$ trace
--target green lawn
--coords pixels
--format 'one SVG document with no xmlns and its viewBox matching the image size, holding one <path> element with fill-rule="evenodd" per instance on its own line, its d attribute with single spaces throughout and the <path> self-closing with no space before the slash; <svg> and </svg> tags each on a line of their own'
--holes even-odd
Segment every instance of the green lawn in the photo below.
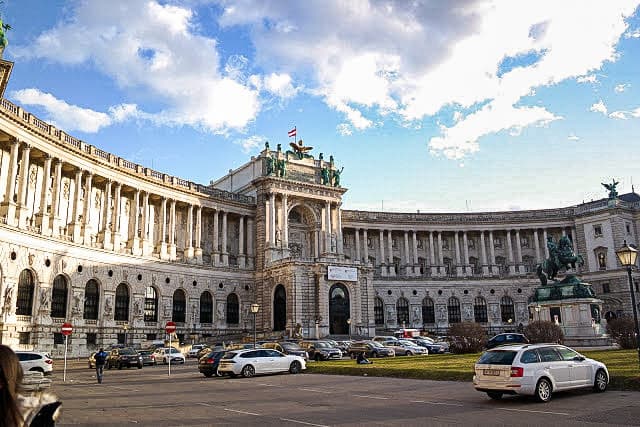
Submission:
<svg viewBox="0 0 640 427">
<path fill-rule="evenodd" d="M 371 359 L 374 363 L 370 365 L 357 365 L 355 360 L 349 360 L 318 362 L 311 362 L 307 364 L 307 372 L 323 374 L 354 375 L 360 375 L 437 380 L 466 381 L 471 381 L 473 376 L 473 367 L 481 353 L 458 355 L 453 354 L 403 357 Z M 609 350 L 605 351 L 584 351 L 584 355 L 607 364 L 611 379 L 610 388 L 620 390 L 640 390 L 640 370 L 638 364 L 638 356 L 635 350 Z"/>
</svg>

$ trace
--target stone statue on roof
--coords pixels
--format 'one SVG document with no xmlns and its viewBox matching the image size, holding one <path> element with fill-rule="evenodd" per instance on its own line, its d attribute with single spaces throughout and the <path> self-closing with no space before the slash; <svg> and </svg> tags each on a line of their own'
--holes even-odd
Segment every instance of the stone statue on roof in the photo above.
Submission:
<svg viewBox="0 0 640 427">
<path fill-rule="evenodd" d="M 619 182 L 614 179 L 612 179 L 612 183 L 611 184 L 601 183 L 601 185 L 605 187 L 609 192 L 608 198 L 611 200 L 615 200 L 617 198 L 618 194 L 616 188 L 619 183 Z"/>
</svg>

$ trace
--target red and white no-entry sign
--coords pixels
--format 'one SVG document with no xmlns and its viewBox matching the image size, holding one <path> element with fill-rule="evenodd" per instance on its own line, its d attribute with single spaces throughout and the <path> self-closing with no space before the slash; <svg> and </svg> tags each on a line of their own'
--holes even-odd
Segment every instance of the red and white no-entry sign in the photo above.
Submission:
<svg viewBox="0 0 640 427">
<path fill-rule="evenodd" d="M 168 321 L 165 327 L 165 329 L 167 334 L 171 334 L 175 332 L 176 330 L 176 324 L 172 321 Z"/>
<path fill-rule="evenodd" d="M 73 328 L 72 324 L 67 322 L 64 322 L 61 328 L 62 335 L 68 336 L 72 334 Z"/>
</svg>

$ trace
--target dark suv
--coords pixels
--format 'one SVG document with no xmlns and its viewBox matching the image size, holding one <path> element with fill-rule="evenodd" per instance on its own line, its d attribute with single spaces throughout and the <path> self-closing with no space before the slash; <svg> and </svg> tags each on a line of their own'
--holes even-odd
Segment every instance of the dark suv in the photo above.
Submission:
<svg viewBox="0 0 640 427">
<path fill-rule="evenodd" d="M 351 358 L 356 358 L 359 353 L 364 353 L 366 357 L 395 357 L 395 351 L 391 348 L 383 346 L 381 343 L 374 341 L 361 341 L 352 343 L 348 350 L 348 352 Z"/>
<path fill-rule="evenodd" d="M 502 333 L 495 336 L 488 340 L 486 347 L 488 349 L 507 344 L 526 344 L 530 342 L 523 334 L 515 333 Z"/>
<path fill-rule="evenodd" d="M 115 348 L 111 350 L 111 351 L 106 360 L 106 366 L 108 370 L 114 367 L 121 369 L 124 367 L 130 368 L 129 367 L 135 366 L 139 369 L 142 369 L 143 365 L 143 359 L 141 355 L 136 351 L 131 348 Z"/>
<path fill-rule="evenodd" d="M 342 353 L 340 349 L 332 347 L 330 343 L 323 341 L 303 341 L 299 344 L 302 349 L 306 350 L 308 354 L 310 359 L 318 361 L 331 359 L 336 360 L 340 360 L 342 357 Z"/>
<path fill-rule="evenodd" d="M 296 343 L 288 341 L 281 342 L 269 342 L 261 344 L 265 348 L 273 349 L 279 351 L 284 354 L 291 355 L 299 356 L 304 358 L 306 360 L 310 359 L 308 353 Z"/>
</svg>

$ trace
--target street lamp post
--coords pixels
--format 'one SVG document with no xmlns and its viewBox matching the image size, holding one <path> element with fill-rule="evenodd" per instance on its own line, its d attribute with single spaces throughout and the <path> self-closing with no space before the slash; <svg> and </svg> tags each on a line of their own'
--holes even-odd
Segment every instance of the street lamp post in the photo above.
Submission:
<svg viewBox="0 0 640 427">
<path fill-rule="evenodd" d="M 348 329 L 349 341 L 351 341 L 351 320 L 349 317 L 346 321 L 348 326 Z"/>
<path fill-rule="evenodd" d="M 254 346 L 253 348 L 255 349 L 257 345 L 256 321 L 256 318 L 258 311 L 259 313 L 260 305 L 256 303 L 252 303 L 250 307 L 250 310 L 253 315 L 253 320 L 254 338 L 253 342 Z"/>
<path fill-rule="evenodd" d="M 635 296 L 635 292 L 633 288 L 632 272 L 632 268 L 636 263 L 638 254 L 638 250 L 629 246 L 625 239 L 624 246 L 616 251 L 616 255 L 622 266 L 626 267 L 628 276 L 629 287 L 631 295 L 632 308 L 634 319 L 634 324 L 639 367 L 640 367 L 640 333 L 638 324 L 637 309 Z"/>
<path fill-rule="evenodd" d="M 123 327 L 124 331 L 124 345 L 127 346 L 127 333 L 129 328 L 129 324 L 128 323 L 124 323 Z"/>
</svg>

